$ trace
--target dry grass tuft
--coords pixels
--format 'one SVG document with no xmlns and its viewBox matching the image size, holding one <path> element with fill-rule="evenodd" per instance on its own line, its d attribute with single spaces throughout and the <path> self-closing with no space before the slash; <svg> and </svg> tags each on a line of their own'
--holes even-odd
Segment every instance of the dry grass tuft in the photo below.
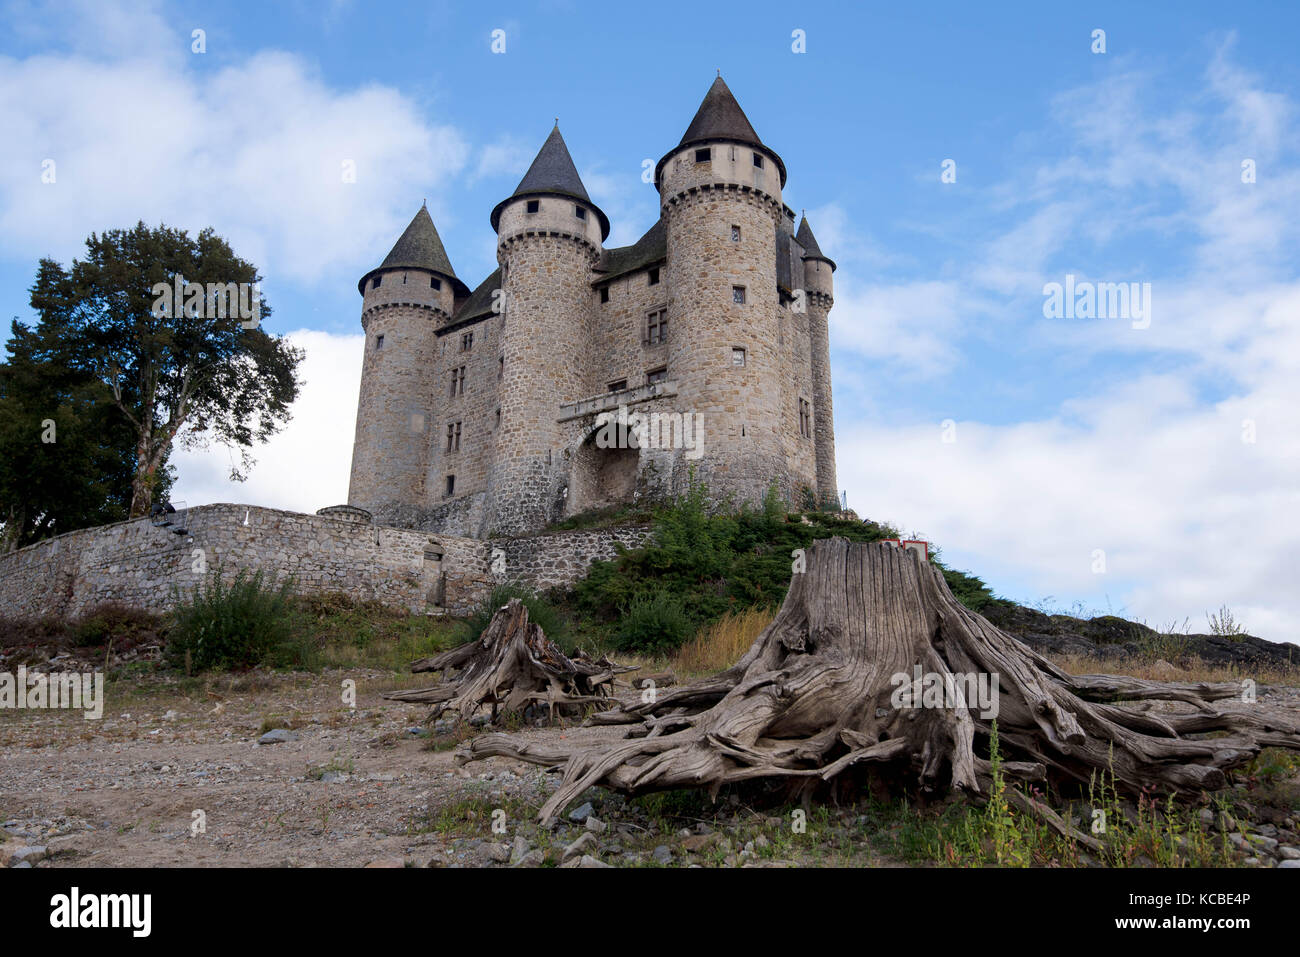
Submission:
<svg viewBox="0 0 1300 957">
<path fill-rule="evenodd" d="M 751 608 L 735 613 L 730 613 L 702 629 L 678 651 L 673 663 L 678 672 L 684 674 L 706 674 L 720 671 L 734 664 L 750 647 L 761 632 L 768 626 L 775 616 L 775 608 Z"/>
</svg>

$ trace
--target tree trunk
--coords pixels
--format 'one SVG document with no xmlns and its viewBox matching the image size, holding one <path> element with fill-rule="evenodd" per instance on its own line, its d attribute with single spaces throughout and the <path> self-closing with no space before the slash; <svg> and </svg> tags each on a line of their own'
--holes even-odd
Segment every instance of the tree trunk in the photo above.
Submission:
<svg viewBox="0 0 1300 957">
<path fill-rule="evenodd" d="M 1215 709 L 1208 702 L 1242 696 L 1241 684 L 1166 684 L 1116 676 L 1071 676 L 955 600 L 937 567 L 909 550 L 832 539 L 817 542 L 807 553 L 807 571 L 795 574 L 780 612 L 736 665 L 720 674 L 590 718 L 594 724 L 638 723 L 625 743 L 541 748 L 524 737 L 488 733 L 472 740 L 458 762 L 505 756 L 564 769 L 563 782 L 539 813 L 546 822 L 591 785 L 601 784 L 629 793 L 684 787 L 707 787 L 714 796 L 723 785 L 755 779 L 786 779 L 807 789 L 836 778 L 865 762 L 929 791 L 950 787 L 987 795 L 991 769 L 989 741 L 995 720 L 1006 775 L 1029 780 L 1087 784 L 1095 772 L 1111 773 L 1121 789 L 1216 789 L 1226 785 L 1224 770 L 1245 763 L 1265 745 L 1300 749 L 1300 725 L 1295 718 L 1251 704 Z M 1106 703 L 1118 700 L 1163 699 L 1189 703 L 1195 711 L 1158 715 Z M 1025 806 L 1059 829 L 1065 826 L 1046 806 L 1025 798 Z M 984 701 L 973 700 L 982 680 L 991 692 L 995 676 L 997 692 Z M 1192 737 L 1226 731 L 1226 738 Z"/>
<path fill-rule="evenodd" d="M 530 705 L 547 705 L 550 716 L 580 714 L 591 704 L 609 705 L 608 691 L 615 675 L 636 669 L 618 666 L 606 659 L 595 661 L 580 653 L 571 660 L 529 620 L 527 609 L 519 599 L 512 599 L 496 612 L 480 638 L 434 657 L 417 660 L 411 667 L 413 672 L 459 670 L 455 678 L 430 688 L 384 694 L 387 699 L 435 705 L 426 721 L 432 721 L 449 709 L 467 721 L 484 707 L 490 708 L 493 722 L 501 714 L 521 714 Z"/>
</svg>

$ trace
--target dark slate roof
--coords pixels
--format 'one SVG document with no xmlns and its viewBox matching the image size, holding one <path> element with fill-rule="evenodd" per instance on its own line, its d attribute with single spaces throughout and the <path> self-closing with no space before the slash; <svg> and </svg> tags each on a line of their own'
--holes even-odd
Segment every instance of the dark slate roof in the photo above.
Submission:
<svg viewBox="0 0 1300 957">
<path fill-rule="evenodd" d="M 453 317 L 453 323 L 458 323 L 462 321 L 492 314 L 493 296 L 493 291 L 501 287 L 501 271 L 499 267 L 491 274 L 470 294 L 468 299 L 464 301 Z"/>
<path fill-rule="evenodd" d="M 691 144 L 709 141 L 724 141 L 759 147 L 771 156 L 778 166 L 782 187 L 788 178 L 784 164 L 780 157 L 763 143 L 724 80 L 719 75 L 713 82 L 677 147 L 671 153 Z M 665 156 L 656 166 L 656 179 L 668 157 Z"/>
<path fill-rule="evenodd" d="M 702 140 L 720 139 L 760 146 L 764 146 L 739 104 L 720 75 L 714 81 L 682 138 L 678 146 Z"/>
<path fill-rule="evenodd" d="M 659 219 L 634 245 L 605 250 L 596 270 L 604 274 L 597 277 L 593 284 L 598 286 L 617 277 L 640 270 L 666 259 L 666 233 L 663 220 Z"/>
<path fill-rule="evenodd" d="M 814 236 L 806 215 L 804 215 L 795 237 L 804 250 L 804 258 L 816 258 L 824 260 L 831 265 L 833 272 L 836 267 L 834 262 L 823 254 Z"/>
<path fill-rule="evenodd" d="M 468 288 L 455 274 L 444 247 L 426 207 L 422 206 L 380 266 L 370 271 L 359 281 L 358 288 L 364 294 L 365 283 L 373 274 L 385 270 L 408 268 L 415 268 L 428 270 L 448 279 L 459 295 L 468 294 Z"/>
<path fill-rule="evenodd" d="M 609 234 L 609 223 L 607 217 L 591 200 L 580 178 L 557 124 L 551 132 L 523 178 L 512 195 L 495 207 L 491 215 L 491 224 L 495 230 L 498 226 L 500 212 L 510 200 L 525 196 L 542 195 L 560 195 L 580 200 L 595 211 L 602 225 L 602 239 Z"/>
</svg>

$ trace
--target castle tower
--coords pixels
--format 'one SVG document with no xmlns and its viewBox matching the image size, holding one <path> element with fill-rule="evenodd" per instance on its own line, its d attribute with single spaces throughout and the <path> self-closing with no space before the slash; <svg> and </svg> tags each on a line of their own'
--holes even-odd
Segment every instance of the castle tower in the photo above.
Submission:
<svg viewBox="0 0 1300 957">
<path fill-rule="evenodd" d="M 432 404 L 436 358 L 434 328 L 453 314 L 455 299 L 469 295 L 466 286 L 456 277 L 427 208 L 421 207 L 381 265 L 364 275 L 357 286 L 363 297 L 361 322 L 366 335 L 348 503 L 394 519 L 403 506 L 421 506 L 425 497 L 424 479 L 434 428 Z"/>
<path fill-rule="evenodd" d="M 496 442 L 496 462 L 492 477 L 492 529 L 504 534 L 542 526 L 560 514 L 568 466 L 557 459 L 566 442 L 564 426 L 559 422 L 560 405 L 599 392 L 591 351 L 594 324 L 592 272 L 610 228 L 606 215 L 591 202 L 556 124 L 515 192 L 492 210 L 491 223 L 498 235 L 498 252 L 504 295 L 501 379 L 501 423 Z"/>
<path fill-rule="evenodd" d="M 738 501 L 759 501 L 774 478 L 788 497 L 792 492 L 783 445 L 775 238 L 783 213 L 782 191 L 787 175 L 781 158 L 763 144 L 721 76 L 716 78 L 678 145 L 658 162 L 655 173 L 667 235 L 669 366 L 684 412 L 703 414 L 704 454 L 695 464 L 697 475 L 715 492 L 730 491 Z M 690 463 L 679 459 L 674 469 L 674 487 L 682 489 Z"/>
<path fill-rule="evenodd" d="M 820 504 L 838 504 L 839 497 L 836 473 L 829 350 L 828 313 L 833 304 L 833 273 L 836 267 L 834 262 L 823 255 L 805 214 L 795 237 L 803 250 L 804 280 L 811 347 L 810 354 L 813 383 L 813 421 L 815 441 L 817 497 Z"/>
</svg>

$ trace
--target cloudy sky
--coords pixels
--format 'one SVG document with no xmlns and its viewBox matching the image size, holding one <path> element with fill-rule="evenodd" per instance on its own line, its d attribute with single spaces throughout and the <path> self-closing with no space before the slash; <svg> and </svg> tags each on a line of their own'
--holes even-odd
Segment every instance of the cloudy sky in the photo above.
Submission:
<svg viewBox="0 0 1300 957">
<path fill-rule="evenodd" d="M 177 497 L 191 504 L 237 500 L 307 511 L 345 500 L 361 353 L 357 278 L 380 260 L 426 198 L 458 274 L 473 287 L 496 265 L 489 210 L 512 190 L 557 117 L 589 191 L 614 222 L 610 245 L 632 242 L 655 220 L 658 198 L 639 174 L 677 142 L 719 68 L 758 131 L 789 167 L 786 204 L 807 211 L 824 251 L 838 262 L 831 340 L 840 484 L 855 510 L 935 541 L 947 562 L 980 575 L 1005 596 L 1205 631 L 1205 613 L 1226 604 L 1256 635 L 1300 641 L 1300 521 L 1300 66 L 1294 57 L 1300 10 L 1292 3 L 1091 4 L 1087 10 L 938 3 L 910 12 L 885 5 L 848 12 L 752 2 L 745 17 L 701 17 L 699 4 L 471 4 L 14 2 L 0 6 L 0 303 L 7 317 L 30 318 L 27 293 L 41 255 L 70 262 L 90 232 L 143 221 L 216 230 L 261 268 L 274 313 L 267 326 L 306 347 L 305 386 L 291 424 L 265 448 L 248 483 L 228 482 L 232 453 L 222 448 L 179 453 Z M 1150 284 L 1147 320 L 1045 316 L 1044 285 L 1072 281 Z M 505 52 L 492 52 L 494 30 L 504 31 Z"/>
</svg>

